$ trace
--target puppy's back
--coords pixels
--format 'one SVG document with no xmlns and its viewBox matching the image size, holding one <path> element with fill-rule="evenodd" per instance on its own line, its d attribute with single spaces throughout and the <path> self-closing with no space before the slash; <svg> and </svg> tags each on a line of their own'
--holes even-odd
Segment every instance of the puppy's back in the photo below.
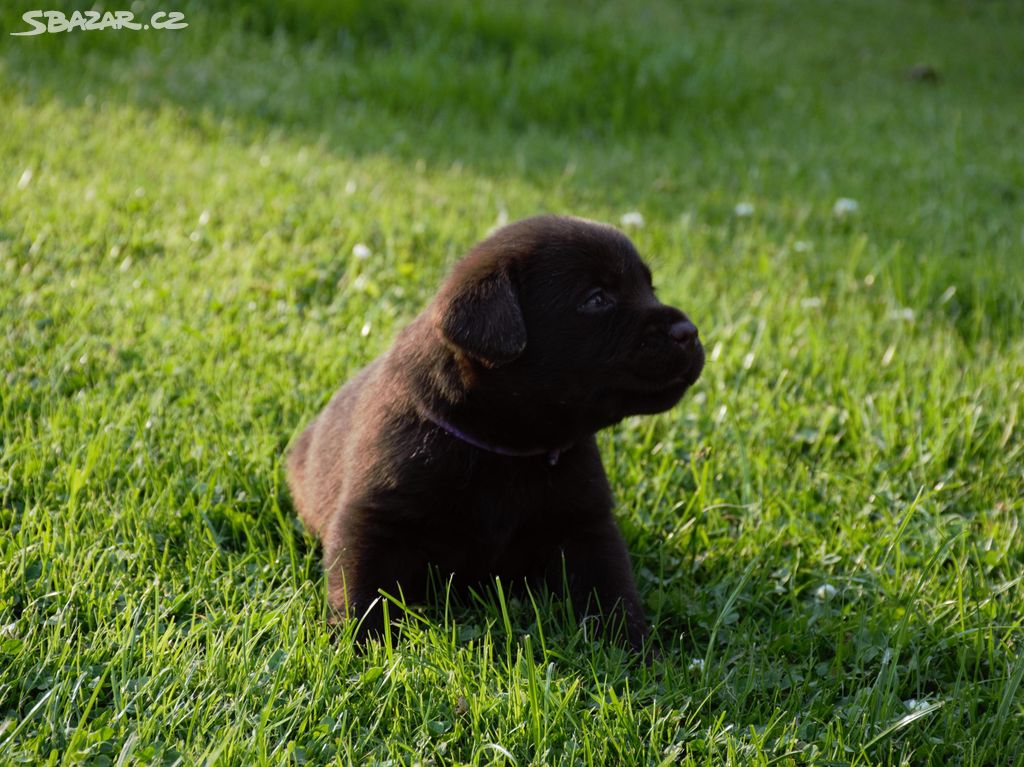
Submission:
<svg viewBox="0 0 1024 767">
<path fill-rule="evenodd" d="M 340 504 L 345 482 L 345 466 L 351 435 L 357 425 L 354 420 L 360 409 L 359 404 L 375 369 L 379 364 L 379 359 L 359 372 L 335 394 L 321 413 L 311 422 L 292 447 L 286 463 L 287 479 L 292 499 L 303 522 L 310 531 L 323 538 L 329 521 Z"/>
</svg>

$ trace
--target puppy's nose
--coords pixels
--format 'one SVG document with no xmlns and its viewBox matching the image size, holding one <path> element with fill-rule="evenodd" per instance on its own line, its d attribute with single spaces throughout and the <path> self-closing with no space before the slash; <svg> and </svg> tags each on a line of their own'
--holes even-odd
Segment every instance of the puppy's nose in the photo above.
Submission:
<svg viewBox="0 0 1024 767">
<path fill-rule="evenodd" d="M 671 338 L 679 344 L 683 346 L 690 346 L 698 339 L 698 330 L 694 324 L 688 319 L 682 319 L 676 321 L 670 326 L 668 331 Z"/>
</svg>

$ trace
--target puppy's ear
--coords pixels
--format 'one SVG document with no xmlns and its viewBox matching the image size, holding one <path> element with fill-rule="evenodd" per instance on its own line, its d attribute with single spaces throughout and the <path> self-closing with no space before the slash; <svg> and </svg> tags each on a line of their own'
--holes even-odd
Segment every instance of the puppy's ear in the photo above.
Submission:
<svg viewBox="0 0 1024 767">
<path fill-rule="evenodd" d="M 507 272 L 499 269 L 470 279 L 454 279 L 438 299 L 437 323 L 442 335 L 447 342 L 490 367 L 497 367 L 511 362 L 523 352 L 527 342 L 525 325 L 515 288 Z"/>
</svg>

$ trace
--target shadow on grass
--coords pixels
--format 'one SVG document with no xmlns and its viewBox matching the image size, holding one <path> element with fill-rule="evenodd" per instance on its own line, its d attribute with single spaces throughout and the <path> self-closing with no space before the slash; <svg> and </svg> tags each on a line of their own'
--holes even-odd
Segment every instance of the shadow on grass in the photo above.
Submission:
<svg viewBox="0 0 1024 767">
<path fill-rule="evenodd" d="M 650 5 L 630 13 L 598 3 L 570 6 L 351 0 L 341 4 L 313 1 L 239 3 L 182 3 L 189 29 L 166 33 L 114 31 L 9 38 L 0 58 L 2 76 L 24 101 L 56 97 L 72 107 L 126 104 L 156 113 L 170 109 L 204 139 L 258 143 L 282 135 L 350 157 L 380 156 L 442 168 L 458 163 L 495 178 L 513 174 L 546 188 L 571 181 L 576 198 L 627 209 L 641 201 L 649 211 L 674 218 L 682 207 L 721 227 L 729 221 L 733 202 L 745 195 L 832 199 L 841 195 L 870 200 L 882 178 L 905 203 L 875 202 L 870 216 L 873 233 L 904 303 L 932 305 L 970 341 L 986 334 L 1005 339 L 1019 335 L 1020 274 L 1005 255 L 1018 236 L 1011 213 L 1019 202 L 995 155 L 973 167 L 985 169 L 949 185 L 950 167 L 937 160 L 945 118 L 966 112 L 984 121 L 988 104 L 970 83 L 990 75 L 983 56 L 955 94 L 907 83 L 891 62 L 869 64 L 853 78 L 835 49 L 843 26 L 857 19 L 855 10 L 835 10 L 839 17 L 738 3 L 720 7 Z M 828 289 L 834 270 L 812 254 L 801 257 L 816 289 Z M 805 213 L 795 211 L 772 225 L 780 239 L 804 223 Z M 855 234 L 824 222 L 812 236 L 843 241 Z M 33 4 L 20 0 L 2 19 L 4 34 L 22 26 L 17 11 Z M 938 15 L 937 40 L 955 34 L 955 20 Z M 1006 119 L 985 126 L 986 146 L 996 145 Z M 869 25 L 860 30 L 864 47 L 879 46 L 879 29 Z M 976 154 L 978 130 L 957 132 L 956 138 Z M 896 21 L 925 11 L 887 11 Z M 135 14 L 141 19 L 157 7 L 143 2 Z M 942 298 L 951 285 L 961 286 L 950 301 Z"/>
<path fill-rule="evenodd" d="M 388 147 L 387 131 L 370 131 L 354 136 L 347 118 L 361 111 L 387 116 L 412 134 L 435 127 L 454 129 L 439 146 L 457 144 L 464 135 L 543 130 L 575 139 L 604 139 L 676 134 L 690 121 L 700 129 L 737 124 L 772 88 L 772 83 L 719 35 L 687 31 L 687 17 L 672 12 L 667 19 L 652 18 L 649 10 L 632 18 L 545 6 L 484 6 L 394 0 L 334 4 L 301 0 L 287 4 L 186 3 L 183 7 L 191 27 L 183 32 L 144 35 L 122 32 L 52 35 L 17 39 L 8 52 L 8 65 L 16 76 L 76 103 L 87 93 L 152 106 L 169 103 L 268 126 L 333 133 L 347 150 L 374 151 Z M 655 35 L 647 25 L 653 21 L 670 25 Z M 507 150 L 497 143 L 490 148 L 500 157 Z M 422 142 L 421 150 L 429 151 L 436 142 Z"/>
</svg>

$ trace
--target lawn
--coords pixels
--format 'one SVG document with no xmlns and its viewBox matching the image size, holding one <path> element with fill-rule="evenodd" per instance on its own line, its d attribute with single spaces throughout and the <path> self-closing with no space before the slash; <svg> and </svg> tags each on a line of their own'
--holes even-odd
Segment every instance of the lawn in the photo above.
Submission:
<svg viewBox="0 0 1024 767">
<path fill-rule="evenodd" d="M 1024 765 L 1024 14 L 1015 2 L 853 0 L 523 3 L 469 1 L 123 3 L 137 13 L 181 9 L 188 29 L 9 36 L 34 3 L 16 1 L 0 16 L 0 764 Z M 652 266 L 661 299 L 682 306 L 700 326 L 709 357 L 703 378 L 680 405 L 662 416 L 631 419 L 599 436 L 622 526 L 663 656 L 649 668 L 578 628 L 557 599 L 509 600 L 497 588 L 474 599 L 423 608 L 398 639 L 354 652 L 349 628 L 329 629 L 318 547 L 298 524 L 283 481 L 282 453 L 339 384 L 378 353 L 428 299 L 447 267 L 496 224 L 547 210 L 622 224 Z"/>
</svg>

